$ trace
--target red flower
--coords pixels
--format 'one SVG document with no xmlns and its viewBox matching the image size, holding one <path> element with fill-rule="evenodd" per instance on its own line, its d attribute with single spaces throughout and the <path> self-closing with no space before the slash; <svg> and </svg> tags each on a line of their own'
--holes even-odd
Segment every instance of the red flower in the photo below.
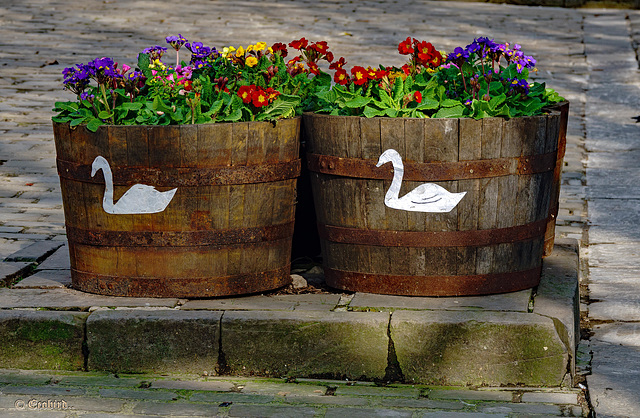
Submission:
<svg viewBox="0 0 640 418">
<path fill-rule="evenodd" d="M 376 77 L 377 79 L 381 79 L 388 76 L 389 75 L 389 71 L 387 70 L 377 70 L 376 73 Z"/>
<path fill-rule="evenodd" d="M 411 37 L 406 37 L 408 38 L 404 41 L 400 42 L 398 49 L 399 53 L 403 55 L 408 55 L 414 53 L 414 49 L 412 45 L 412 42 Z"/>
<path fill-rule="evenodd" d="M 307 41 L 304 37 L 300 39 L 290 42 L 289 45 L 291 47 L 298 50 L 306 48 L 308 44 L 308 39 Z"/>
<path fill-rule="evenodd" d="M 369 78 L 368 77 L 368 71 L 363 67 L 359 66 L 355 66 L 351 69 L 351 73 L 353 77 L 353 83 L 356 85 L 361 85 L 366 84 Z"/>
<path fill-rule="evenodd" d="M 406 64 L 401 67 L 401 68 L 405 75 L 410 75 L 411 71 L 411 66 L 408 64 Z"/>
<path fill-rule="evenodd" d="M 334 56 L 332 52 L 327 52 L 325 56 L 325 58 L 328 62 L 332 62 L 334 58 Z"/>
<path fill-rule="evenodd" d="M 342 68 L 346 63 L 344 57 L 340 57 L 339 60 L 334 62 L 329 65 L 329 69 L 335 70 L 338 69 Z"/>
<path fill-rule="evenodd" d="M 320 71 L 316 63 L 312 62 L 309 62 L 308 64 L 309 70 L 312 74 L 317 75 L 321 72 Z"/>
<path fill-rule="evenodd" d="M 440 66 L 443 60 L 443 58 L 440 52 L 436 51 L 435 53 L 429 61 L 429 65 L 434 68 Z"/>
<path fill-rule="evenodd" d="M 272 88 L 267 88 L 267 89 L 265 92 L 267 96 L 267 99 L 269 102 L 270 103 L 281 94 L 280 92 Z"/>
<path fill-rule="evenodd" d="M 239 97 L 243 100 L 243 103 L 247 104 L 251 102 L 252 98 L 254 92 L 256 87 L 255 85 L 250 85 L 252 86 L 242 86 L 239 88 L 237 93 Z"/>
<path fill-rule="evenodd" d="M 324 54 L 329 51 L 328 50 L 328 46 L 326 41 L 321 41 L 313 44 L 309 46 L 309 49 L 313 50 L 319 53 L 320 54 Z"/>
<path fill-rule="evenodd" d="M 252 98 L 252 102 L 255 107 L 259 108 L 269 104 L 267 94 L 264 90 L 257 88 L 257 90 L 253 92 Z"/>
<path fill-rule="evenodd" d="M 281 43 L 274 43 L 271 48 L 274 54 L 277 53 L 284 58 L 285 57 L 287 56 L 288 52 L 285 44 Z"/>
<path fill-rule="evenodd" d="M 421 103 L 422 99 L 422 95 L 421 92 L 417 91 L 414 94 L 414 99 L 417 103 Z"/>
<path fill-rule="evenodd" d="M 337 84 L 344 85 L 348 83 L 349 81 L 349 77 L 346 71 L 342 68 L 338 68 L 335 73 L 334 76 L 334 80 Z"/>
</svg>

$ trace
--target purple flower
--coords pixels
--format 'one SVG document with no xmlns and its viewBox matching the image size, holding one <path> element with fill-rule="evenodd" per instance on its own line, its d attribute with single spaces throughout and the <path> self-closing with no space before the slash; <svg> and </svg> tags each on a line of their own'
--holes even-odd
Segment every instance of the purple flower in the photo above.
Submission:
<svg viewBox="0 0 640 418">
<path fill-rule="evenodd" d="M 216 48 L 208 47 L 204 46 L 201 42 L 195 42 L 191 43 L 186 43 L 184 46 L 192 52 L 191 63 L 200 60 L 205 60 L 210 57 L 213 58 L 218 58 L 219 54 Z"/>
<path fill-rule="evenodd" d="M 459 66 L 465 61 L 469 58 L 469 52 L 464 49 L 460 47 L 456 47 L 453 52 L 448 55 L 447 58 L 447 62 L 452 62 Z"/>
<path fill-rule="evenodd" d="M 192 61 L 195 59 L 203 59 L 209 56 L 211 52 L 211 48 L 205 46 L 200 42 L 195 42 L 191 43 L 186 43 L 185 47 L 192 52 Z"/>
<path fill-rule="evenodd" d="M 77 95 L 81 95 L 89 84 L 90 82 L 90 75 L 85 69 L 83 64 L 79 64 L 74 67 L 69 68 L 65 68 L 62 72 L 64 79 L 63 83 L 64 87 L 72 92 Z"/>
<path fill-rule="evenodd" d="M 93 94 L 90 94 L 86 92 L 83 92 L 80 96 L 80 100 L 86 100 L 93 101 L 95 97 Z"/>
<path fill-rule="evenodd" d="M 91 77 L 95 78 L 98 84 L 105 84 L 111 81 L 114 81 L 122 76 L 117 72 L 115 63 L 112 58 L 104 57 L 102 58 L 98 58 L 86 64 L 83 68 Z"/>
<path fill-rule="evenodd" d="M 187 39 L 185 38 L 180 34 L 177 35 L 179 36 L 170 36 L 166 37 L 166 42 L 169 43 L 177 52 L 187 41 Z"/>
<path fill-rule="evenodd" d="M 147 48 L 143 50 L 143 53 L 150 55 L 150 59 L 153 63 L 156 59 L 161 59 L 163 54 L 167 51 L 167 48 L 159 46 L 155 45 L 157 46 Z"/>
<path fill-rule="evenodd" d="M 465 49 L 469 54 L 476 53 L 483 58 L 491 51 L 495 48 L 497 44 L 493 40 L 486 37 L 475 38 L 475 41 L 468 45 Z"/>
</svg>

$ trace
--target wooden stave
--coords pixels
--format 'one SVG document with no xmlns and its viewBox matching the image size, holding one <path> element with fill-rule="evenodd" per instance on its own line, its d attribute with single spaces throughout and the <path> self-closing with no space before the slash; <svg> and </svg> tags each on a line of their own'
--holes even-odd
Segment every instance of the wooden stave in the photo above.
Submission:
<svg viewBox="0 0 640 418">
<path fill-rule="evenodd" d="M 522 118 L 505 121 L 500 118 L 490 118 L 477 121 L 469 119 L 429 120 L 407 118 L 399 120 L 379 118 L 371 119 L 305 114 L 304 125 L 309 153 L 333 155 L 348 158 L 362 158 L 375 160 L 385 149 L 400 145 L 398 151 L 409 161 L 419 162 L 464 160 L 497 157 L 514 157 L 536 153 L 552 152 L 557 145 L 556 137 L 547 133 L 547 118 L 551 129 L 557 129 L 559 112 L 551 112 L 549 116 Z M 480 274 L 496 274 L 540 267 L 545 234 L 538 238 L 517 243 L 488 245 L 480 247 L 455 248 L 447 247 L 422 249 L 408 248 L 379 248 L 359 244 L 347 245 L 321 240 L 327 270 L 358 271 L 365 275 L 374 273 L 388 276 L 429 276 L 429 268 L 431 277 L 443 270 L 461 277 Z M 400 122 L 404 123 L 404 129 L 414 133 L 426 130 L 428 123 L 440 128 L 440 136 L 457 136 L 456 129 L 465 132 L 481 129 L 502 136 L 499 148 L 491 147 L 491 141 L 482 141 L 482 135 L 470 135 L 476 142 L 475 146 L 461 145 L 457 148 L 448 144 L 438 149 L 435 157 L 427 161 L 414 151 L 421 147 L 421 138 L 417 145 L 406 137 L 403 145 L 395 136 L 388 141 L 380 135 L 380 143 L 377 149 L 369 144 L 344 146 L 345 130 L 340 130 L 340 125 L 353 125 L 358 120 L 361 130 L 375 139 L 377 132 L 393 132 L 393 124 L 397 133 Z M 384 207 L 386 224 L 376 228 L 382 222 L 360 212 L 360 217 L 347 216 L 345 220 L 333 210 L 325 208 L 322 202 L 329 200 L 335 201 L 335 195 L 325 190 L 328 183 L 337 184 L 345 196 L 364 196 L 363 201 L 384 201 L 379 191 L 387 191 L 388 181 L 381 187 L 381 180 L 337 179 L 325 174 L 311 173 L 319 224 L 377 229 L 389 229 L 388 208 Z M 549 202 L 546 197 L 537 206 L 521 202 L 518 214 L 514 209 L 509 219 L 491 218 L 491 210 L 475 211 L 478 218 L 459 218 L 457 212 L 464 209 L 464 204 L 449 214 L 430 214 L 436 221 L 422 225 L 419 218 L 425 214 L 407 213 L 406 225 L 398 230 L 448 230 L 483 229 L 537 221 L 548 218 Z M 468 180 L 437 183 L 453 192 L 467 190 L 470 195 L 479 194 L 481 181 L 484 189 L 489 184 L 503 194 L 501 199 L 494 198 L 494 206 L 508 195 L 514 196 L 519 192 L 524 198 L 528 194 L 548 195 L 551 173 L 542 173 L 529 176 L 510 176 L 506 179 Z M 428 283 L 412 294 L 445 296 L 446 291 L 429 289 Z M 522 124 L 528 135 L 519 143 L 512 131 Z M 421 260 L 436 259 L 436 254 L 441 265 L 428 266 L 426 262 L 420 265 Z M 401 195 L 421 183 L 407 182 Z M 338 283 L 340 289 L 357 290 L 346 286 L 347 282 Z M 356 137 L 355 144 L 359 141 L 371 142 L 363 134 L 364 139 Z M 535 207 L 525 215 L 522 208 Z M 464 264 L 459 261 L 470 259 L 475 262 Z M 376 200 L 368 193 L 373 187 Z M 404 219 L 394 221 L 402 226 Z M 504 291 L 515 291 L 521 288 L 508 289 Z M 412 265 L 409 260 L 419 260 Z M 434 138 L 426 138 L 427 144 Z M 373 257 L 379 260 L 372 264 Z"/>
<path fill-rule="evenodd" d="M 133 127 L 116 126 L 100 127 L 93 143 L 92 136 L 83 126 L 71 130 L 67 124 L 53 124 L 58 158 L 73 161 L 90 166 L 96 155 L 107 155 L 113 159 L 112 171 L 131 162 L 137 166 L 148 167 L 164 162 L 148 158 L 139 148 L 128 153 L 122 152 L 123 139 L 132 148 L 130 144 L 147 144 L 147 154 L 149 147 L 168 150 L 166 165 L 170 167 L 207 167 L 251 166 L 265 162 L 294 161 L 299 158 L 299 144 L 300 118 L 283 120 L 274 125 L 269 123 L 249 123 L 160 127 L 137 126 Z M 175 201 L 162 213 L 150 215 L 119 215 L 121 221 L 114 223 L 113 218 L 102 210 L 101 201 L 104 185 L 89 184 L 60 177 L 66 221 L 71 228 L 86 228 L 92 224 L 99 230 L 140 231 L 163 231 L 196 230 L 223 226 L 228 228 L 255 227 L 293 223 L 295 207 L 296 178 L 264 183 L 259 186 L 251 184 L 187 187 L 187 195 L 178 206 Z M 207 274 L 213 269 L 210 263 L 195 263 L 200 270 L 193 272 L 194 282 L 209 277 L 209 282 L 243 282 L 243 288 L 251 292 L 275 289 L 290 283 L 291 236 L 276 242 L 256 243 L 239 248 L 217 248 L 208 246 L 209 258 L 227 258 L 227 274 Z M 134 280 L 138 275 L 134 268 L 114 274 L 105 274 L 106 265 L 113 262 L 113 256 L 101 264 L 97 262 L 87 265 L 87 260 L 105 259 L 98 253 L 123 251 L 122 247 L 104 245 L 100 248 L 69 242 L 73 279 L 88 274 L 110 277 L 115 281 Z M 201 156 L 194 145 L 199 143 L 206 148 L 216 141 L 204 141 L 218 130 L 227 131 L 229 140 L 224 142 L 235 146 L 226 153 L 211 153 Z M 228 215 L 221 223 L 204 200 L 206 196 L 222 196 L 231 195 L 226 203 L 229 211 L 242 207 L 243 213 L 239 216 Z M 260 284 L 247 286 L 245 278 L 271 268 L 279 271 L 277 275 Z M 173 258 L 189 258 L 188 254 L 203 248 L 171 248 Z M 245 292 L 232 286 L 219 286 L 223 293 L 206 296 L 222 296 Z M 136 295 L 174 297 L 174 294 L 158 294 L 151 286 L 147 294 L 137 286 Z M 240 196 L 247 196 L 244 200 L 262 203 L 253 210 L 245 211 L 244 201 L 238 202 Z M 79 285 L 79 280 L 73 280 L 75 288 L 104 294 L 108 291 Z M 185 138 L 182 148 L 175 143 L 162 144 L 162 132 L 167 130 L 165 141 L 176 142 L 176 137 Z M 83 258 L 83 264 L 76 257 L 76 253 L 88 251 L 95 256 Z M 169 268 L 166 274 L 155 274 L 156 278 L 169 279 L 176 275 Z M 129 185 L 116 187 L 115 199 L 127 189 Z M 193 289 L 194 293 L 185 296 L 203 296 L 201 291 Z M 83 211 L 72 202 L 83 200 Z M 141 259 L 149 257 L 148 253 L 131 257 Z M 202 216 L 192 216 L 200 207 Z M 160 248 L 146 249 L 153 252 Z M 192 146 L 184 146 L 188 140 Z"/>
</svg>

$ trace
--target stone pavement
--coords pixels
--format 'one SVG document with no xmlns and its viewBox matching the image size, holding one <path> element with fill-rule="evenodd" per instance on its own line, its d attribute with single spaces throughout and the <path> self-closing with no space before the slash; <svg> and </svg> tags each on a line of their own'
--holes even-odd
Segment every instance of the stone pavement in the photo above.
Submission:
<svg viewBox="0 0 640 418">
<path fill-rule="evenodd" d="M 0 277 L 8 284 L 26 276 L 4 299 L 3 314 L 27 299 L 18 292 L 54 292 L 45 311 L 66 317 L 87 315 L 89 308 L 103 303 L 71 308 L 65 304 L 82 303 L 70 297 L 72 290 L 54 287 L 68 283 L 68 272 L 63 262 L 64 222 L 50 121 L 52 103 L 72 97 L 60 88 L 62 68 L 106 54 L 123 63 L 133 63 L 138 50 L 161 43 L 166 35 L 179 33 L 212 45 L 246 45 L 259 40 L 284 42 L 304 36 L 313 40 L 327 40 L 336 56 L 345 56 L 350 64 L 371 65 L 384 59 L 390 64 L 402 64 L 402 57 L 395 52 L 398 41 L 410 36 L 431 41 L 441 49 L 450 50 L 480 35 L 518 43 L 538 60 L 539 76 L 571 102 L 567 150 L 564 169 L 557 237 L 578 239 L 580 248 L 583 331 L 576 365 L 597 416 L 640 416 L 640 340 L 636 325 L 640 319 L 640 269 L 637 256 L 639 238 L 637 167 L 640 105 L 637 49 L 640 42 L 640 13 L 634 10 L 568 9 L 473 3 L 414 1 L 383 2 L 373 1 L 346 2 L 312 0 L 232 2 L 197 0 L 182 4 L 166 1 L 148 1 L 9 0 L 0 5 L 0 261 Z M 136 410 L 137 404 L 173 399 L 172 390 L 181 395 L 176 403 L 200 403 L 191 388 L 148 389 L 153 395 L 121 393 L 111 407 L 79 406 L 112 404 L 102 392 L 113 384 L 68 384 L 85 401 L 74 406 L 94 416 L 140 413 L 154 415 L 150 409 Z M 575 415 L 576 401 L 542 400 L 543 404 L 561 405 L 554 410 L 521 410 L 525 392 L 519 402 L 472 408 L 476 400 L 461 397 L 462 410 L 443 408 L 433 416 L 476 415 L 480 416 Z M 384 398 L 375 394 L 376 399 L 350 400 L 345 411 L 335 402 L 330 413 L 357 414 L 354 407 L 363 408 L 365 416 L 386 414 Z M 37 382 L 30 380 L 15 395 L 37 394 L 38 401 L 56 397 L 55 378 L 45 377 Z M 269 408 L 271 416 L 283 416 L 281 394 L 270 392 Z M 6 395 L 22 381 L 10 372 L 4 373 Z M 0 397 L 6 416 L 22 416 L 9 403 L 17 398 Z M 234 400 L 234 405 L 215 411 L 232 416 L 234 406 L 245 403 L 254 408 L 262 402 Z M 407 406 L 403 413 L 428 416 L 430 406 Z M 42 306 L 24 307 L 24 315 L 42 315 Z M 431 401 L 422 389 L 408 403 Z M 52 411 L 28 411 L 29 415 L 54 416 Z M 329 294 L 336 306 L 340 307 L 342 296 Z M 195 407 L 190 416 L 210 414 Z M 314 410 L 310 413 L 330 416 L 329 410 Z M 262 414 L 254 411 L 239 414 L 249 416 Z M 60 361 L 77 361 L 60 355 Z M 132 383 L 137 392 L 148 393 Z M 33 267 L 43 261 L 35 275 Z"/>
</svg>

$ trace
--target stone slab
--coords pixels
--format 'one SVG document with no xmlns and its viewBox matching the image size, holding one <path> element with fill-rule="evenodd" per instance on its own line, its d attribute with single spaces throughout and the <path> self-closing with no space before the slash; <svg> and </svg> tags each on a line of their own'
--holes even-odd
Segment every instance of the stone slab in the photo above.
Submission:
<svg viewBox="0 0 640 418">
<path fill-rule="evenodd" d="M 632 242 L 622 242 L 618 243 L 596 244 L 588 246 L 587 253 L 588 256 L 587 260 L 590 268 L 595 267 L 613 269 L 627 268 L 632 269 L 636 269 L 640 268 L 640 249 L 636 243 Z"/>
<path fill-rule="evenodd" d="M 72 309 L 87 310 L 92 307 L 173 307 L 177 305 L 179 299 L 165 298 L 150 298 L 116 297 L 104 296 L 86 293 L 67 288 L 61 289 L 12 289 L 0 288 L 0 309 L 27 308 Z"/>
<path fill-rule="evenodd" d="M 84 338 L 84 325 L 88 314 L 83 312 L 10 310 L 0 310 L 0 368 L 81 370 L 84 366 L 83 344 Z"/>
<path fill-rule="evenodd" d="M 17 283 L 13 285 L 13 288 L 20 288 L 24 289 L 28 288 L 33 289 L 64 288 L 71 285 L 71 278 L 70 271 L 66 270 L 38 270 L 36 273 L 21 280 Z"/>
<path fill-rule="evenodd" d="M 590 284 L 625 283 L 632 284 L 640 286 L 640 268 L 628 268 L 620 267 L 616 268 L 600 267 L 590 267 L 589 272 L 589 280 Z"/>
<path fill-rule="evenodd" d="M 237 297 L 217 299 L 206 299 L 192 300 L 188 301 L 181 306 L 181 310 L 199 310 L 203 309 L 210 310 L 222 310 L 226 311 L 235 310 L 276 310 L 291 311 L 296 307 L 296 302 L 291 300 L 280 300 L 264 295 L 254 295 L 256 296 Z"/>
<path fill-rule="evenodd" d="M 87 320 L 87 347 L 89 352 L 87 366 L 88 370 L 100 370 L 121 372 L 186 373 L 205 374 L 214 375 L 218 360 L 221 313 L 171 310 L 115 310 L 105 309 L 93 312 Z"/>
<path fill-rule="evenodd" d="M 384 378 L 387 365 L 388 343 L 387 333 L 389 317 L 389 313 L 333 312 L 317 312 L 309 311 L 289 312 L 267 311 L 229 311 L 224 314 L 222 321 L 222 350 L 224 354 L 228 371 L 232 373 L 274 376 L 312 377 L 317 376 L 367 380 Z"/>
<path fill-rule="evenodd" d="M 620 168 L 614 169 L 604 169 L 600 168 L 596 169 L 587 168 L 587 196 L 589 200 L 598 199 L 636 199 L 640 198 L 640 188 L 635 187 L 640 180 L 640 172 L 636 169 L 624 169 Z"/>
<path fill-rule="evenodd" d="M 392 314 L 390 332 L 400 369 L 407 381 L 424 384 L 479 385 L 521 384 L 533 386 L 560 386 L 566 374 L 570 354 L 558 334 L 553 319 L 534 314 L 514 312 L 457 312 L 451 311 L 437 312 L 397 311 Z"/>
<path fill-rule="evenodd" d="M 497 295 L 440 298 L 432 297 L 409 297 L 389 295 L 383 295 L 364 293 L 356 293 L 348 308 L 355 310 L 365 310 L 369 308 L 384 309 L 406 309 L 429 310 L 461 310 L 472 309 L 494 311 L 506 311 L 527 312 L 529 303 L 531 296 L 531 290 L 525 290 L 523 291 Z"/>
<path fill-rule="evenodd" d="M 26 262 L 0 262 L 0 282 L 9 283 L 21 275 L 25 272 L 28 271 L 32 263 Z"/>
<path fill-rule="evenodd" d="M 591 341 L 591 348 L 593 353 L 592 372 L 587 378 L 591 402 L 598 417 L 621 417 L 619 416 L 634 417 L 640 416 L 640 405 L 637 388 L 640 387 L 640 348 L 636 346 L 627 346 L 598 341 L 597 331 Z"/>
<path fill-rule="evenodd" d="M 47 241 L 38 241 L 12 254 L 5 259 L 5 261 L 16 261 L 37 262 L 41 261 L 63 245 L 63 243 L 55 241 L 45 240 Z"/>
<path fill-rule="evenodd" d="M 617 322 L 613 323 L 601 323 L 591 327 L 594 334 L 591 340 L 599 342 L 624 346 L 631 348 L 635 347 L 640 350 L 640 323 L 634 322 Z"/>
<path fill-rule="evenodd" d="M 534 302 L 533 313 L 546 317 L 551 318 L 554 322 L 558 335 L 567 348 L 568 353 L 571 353 L 570 360 L 570 366 L 573 376 L 575 372 L 575 351 L 580 339 L 580 296 L 578 284 L 579 280 L 579 267 L 578 244 L 577 240 L 566 239 L 561 241 L 565 245 L 555 245 L 552 253 L 543 260 L 541 280 L 536 292 Z"/>
<path fill-rule="evenodd" d="M 67 245 L 64 245 L 59 248 L 51 255 L 44 260 L 37 268 L 41 270 L 54 269 L 70 269 L 69 249 Z"/>
<path fill-rule="evenodd" d="M 591 319 L 607 321 L 613 320 L 620 321 L 640 321 L 640 295 L 638 292 L 638 284 L 631 282 L 611 282 L 609 283 L 589 283 L 589 294 L 591 301 L 589 305 L 589 315 Z"/>
</svg>

